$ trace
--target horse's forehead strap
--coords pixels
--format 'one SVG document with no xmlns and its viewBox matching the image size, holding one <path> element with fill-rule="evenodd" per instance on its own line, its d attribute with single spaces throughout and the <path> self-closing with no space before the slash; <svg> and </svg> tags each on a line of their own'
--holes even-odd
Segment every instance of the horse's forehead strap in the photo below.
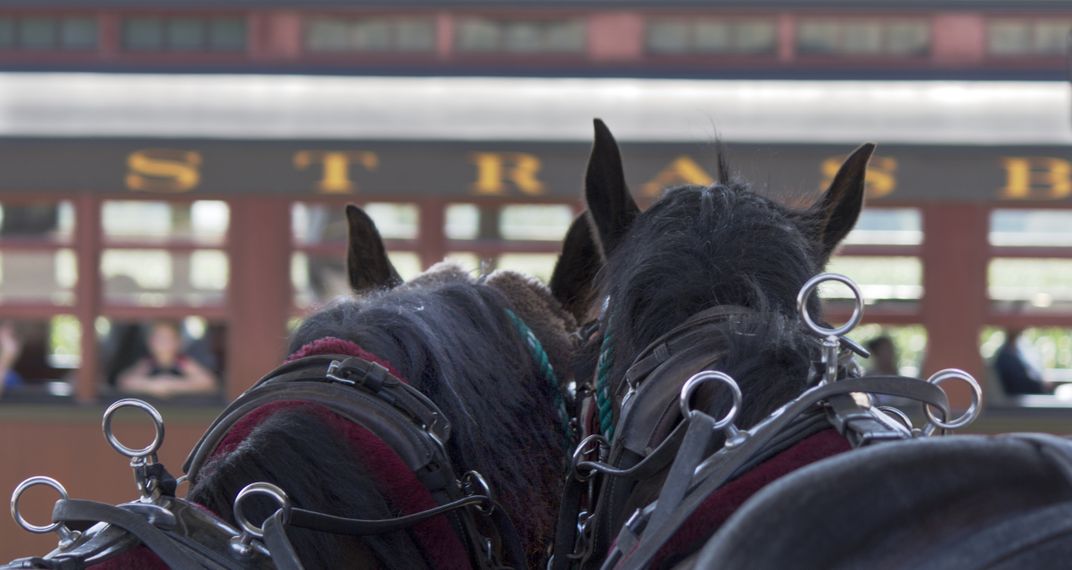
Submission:
<svg viewBox="0 0 1072 570">
<path fill-rule="evenodd" d="M 714 325 L 720 325 L 756 313 L 751 309 L 741 306 L 723 305 L 709 308 L 695 314 L 651 343 L 638 354 L 626 372 L 625 377 L 626 382 L 635 387 L 641 380 L 657 367 L 677 353 L 693 344 L 693 335 L 688 333 Z"/>
</svg>

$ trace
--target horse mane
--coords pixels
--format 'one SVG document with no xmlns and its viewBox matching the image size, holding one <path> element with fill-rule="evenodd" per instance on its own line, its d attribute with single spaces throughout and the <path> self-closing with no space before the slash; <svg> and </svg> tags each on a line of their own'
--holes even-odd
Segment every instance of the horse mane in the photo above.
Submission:
<svg viewBox="0 0 1072 570">
<path fill-rule="evenodd" d="M 238 492 L 249 483 L 263 481 L 282 486 L 295 505 L 311 507 L 336 516 L 354 516 L 354 512 L 368 518 L 390 518 L 398 515 L 375 489 L 374 479 L 354 454 L 341 434 L 310 409 L 288 408 L 270 415 L 257 425 L 234 451 L 216 458 L 207 464 L 200 480 L 190 491 L 189 499 L 207 508 L 234 526 L 233 501 Z M 430 567 L 408 531 L 364 537 L 339 536 L 298 528 L 287 528 L 287 534 L 307 567 L 333 567 L 343 561 L 352 566 L 405 569 Z M 253 521 L 263 520 L 275 510 L 275 504 L 263 497 L 253 496 L 246 507 L 246 515 Z"/>
<path fill-rule="evenodd" d="M 554 523 L 551 509 L 537 509 L 533 505 L 553 505 L 561 477 L 563 434 L 559 433 L 553 393 L 508 315 L 511 304 L 494 287 L 459 278 L 430 283 L 420 287 L 404 287 L 373 292 L 361 298 L 339 300 L 306 319 L 293 336 L 290 345 L 291 353 L 319 338 L 334 337 L 350 341 L 392 364 L 410 384 L 432 399 L 452 423 L 452 434 L 446 448 L 458 473 L 476 469 L 488 479 L 499 502 L 511 513 L 524 513 L 526 518 L 515 522 L 530 553 L 545 546 L 538 543 L 548 536 Z"/>
<path fill-rule="evenodd" d="M 661 199 L 635 221 L 600 275 L 602 293 L 610 298 L 607 329 L 612 336 L 615 358 L 609 377 L 621 378 L 630 364 L 628 356 L 636 353 L 660 336 L 702 309 L 720 305 L 735 305 L 749 308 L 756 313 L 752 320 L 770 320 L 770 325 L 746 325 L 734 339 L 736 345 L 730 352 L 741 374 L 754 367 L 769 368 L 760 356 L 775 354 L 781 362 L 788 353 L 803 357 L 798 330 L 792 326 L 796 311 L 795 298 L 801 286 L 820 269 L 815 261 L 819 254 L 795 212 L 752 191 L 744 182 L 735 180 L 706 187 L 684 186 L 668 189 Z M 763 388 L 766 401 L 753 410 L 763 415 L 801 391 L 803 386 L 795 382 L 771 383 L 772 388 Z M 725 366 L 719 367 L 744 382 Z"/>
</svg>

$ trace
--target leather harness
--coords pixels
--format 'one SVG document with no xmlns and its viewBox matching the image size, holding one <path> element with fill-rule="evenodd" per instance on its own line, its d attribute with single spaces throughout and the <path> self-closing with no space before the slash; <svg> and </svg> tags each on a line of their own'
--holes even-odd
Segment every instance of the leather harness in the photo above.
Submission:
<svg viewBox="0 0 1072 570">
<path fill-rule="evenodd" d="M 678 400 L 684 380 L 700 371 L 715 369 L 728 350 L 724 340 L 744 321 L 756 315 L 750 308 L 719 305 L 696 314 L 646 346 L 635 358 L 623 376 L 611 384 L 616 418 L 613 443 L 608 444 L 597 432 L 579 445 L 567 479 L 549 569 L 586 568 L 602 563 L 602 568 L 613 568 L 627 557 L 629 568 L 643 568 L 708 496 L 731 480 L 800 441 L 832 427 L 855 447 L 876 442 L 912 438 L 912 430 L 853 394 L 874 393 L 905 397 L 931 405 L 947 418 L 950 408 L 944 391 L 934 385 L 910 377 L 861 377 L 852 355 L 868 353 L 845 337 L 838 358 L 838 382 L 817 386 L 822 371 L 816 366 L 808 385 L 814 386 L 749 430 L 749 437 L 739 445 L 727 446 L 724 434 L 712 428 L 716 420 L 695 409 L 683 422 Z M 582 417 L 581 426 L 599 425 Z M 599 458 L 586 460 L 595 451 Z"/>
<path fill-rule="evenodd" d="M 231 429 L 243 418 L 264 406 L 287 402 L 315 404 L 363 427 L 392 448 L 433 497 L 438 507 L 389 519 L 367 520 L 334 516 L 287 505 L 280 508 L 262 524 L 262 537 L 251 536 L 191 502 L 175 496 L 175 482 L 159 464 L 150 462 L 149 479 L 138 484 L 162 491 L 141 501 L 117 506 L 64 498 L 56 503 L 52 521 L 65 524 L 98 523 L 76 539 L 43 557 L 17 559 L 0 569 L 19 568 L 79 569 L 115 558 L 141 543 L 171 568 L 251 569 L 262 568 L 298 569 L 302 567 L 284 529 L 294 527 L 346 535 L 365 536 L 402 530 L 435 517 L 447 516 L 454 533 L 465 547 L 473 568 L 525 567 L 525 555 L 511 521 L 495 502 L 482 477 L 472 472 L 459 482 L 444 446 L 450 435 L 450 423 L 431 400 L 377 363 L 341 353 L 306 357 L 284 364 L 261 379 L 221 413 L 193 449 L 183 466 L 190 482 L 198 482 L 202 470 Z"/>
</svg>

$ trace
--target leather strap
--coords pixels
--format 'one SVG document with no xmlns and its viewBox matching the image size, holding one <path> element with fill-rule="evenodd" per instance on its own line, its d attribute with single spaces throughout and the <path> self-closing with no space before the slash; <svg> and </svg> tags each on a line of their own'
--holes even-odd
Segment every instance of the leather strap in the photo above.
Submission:
<svg viewBox="0 0 1072 570">
<path fill-rule="evenodd" d="M 280 509 L 267 518 L 262 525 L 264 542 L 271 555 L 272 560 L 278 570 L 303 570 L 303 566 L 285 531 L 285 519 L 286 513 L 285 509 Z"/>
<path fill-rule="evenodd" d="M 656 503 L 656 507 L 648 523 L 649 527 L 658 527 L 667 520 L 683 498 L 695 473 L 696 468 L 707 454 L 716 439 L 715 419 L 700 411 L 693 411 L 687 421 L 688 428 Z"/>
<path fill-rule="evenodd" d="M 361 536 L 382 534 L 404 530 L 426 520 L 448 513 L 457 509 L 483 504 L 487 505 L 491 504 L 491 499 L 483 495 L 472 495 L 416 513 L 394 518 L 373 520 L 341 517 L 294 507 L 289 510 L 288 524 L 295 527 L 337 534 Z"/>
<path fill-rule="evenodd" d="M 875 376 L 847 379 L 810 389 L 784 407 L 781 411 L 751 429 L 749 438 L 742 444 L 733 448 L 723 448 L 698 468 L 684 499 L 662 526 L 644 532 L 634 552 L 628 553 L 623 561 L 628 561 L 630 567 L 640 568 L 647 567 L 660 549 L 708 497 L 730 480 L 744 471 L 744 467 L 801 414 L 818 403 L 840 394 L 849 394 L 853 392 L 874 393 L 911 398 L 939 409 L 941 414 L 948 418 L 949 406 L 945 392 L 935 385 L 916 379 L 894 376 Z M 624 534 L 632 531 L 627 527 L 622 528 Z"/>
<path fill-rule="evenodd" d="M 182 548 L 163 531 L 151 525 L 141 516 L 118 507 L 88 500 L 62 499 L 55 504 L 52 517 L 53 522 L 103 522 L 121 528 L 133 535 L 171 568 L 198 568 L 207 567 L 203 560 L 196 559 L 189 551 Z"/>
</svg>

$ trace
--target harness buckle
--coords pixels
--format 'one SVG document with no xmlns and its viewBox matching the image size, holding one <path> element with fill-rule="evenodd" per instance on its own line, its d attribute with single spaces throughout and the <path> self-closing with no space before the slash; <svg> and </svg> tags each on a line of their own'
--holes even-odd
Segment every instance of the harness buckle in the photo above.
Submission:
<svg viewBox="0 0 1072 570">
<path fill-rule="evenodd" d="M 329 365 L 325 377 L 332 381 L 352 386 L 364 386 L 375 392 L 379 392 L 387 382 L 390 372 L 383 366 L 375 362 L 359 360 L 349 358 L 344 360 L 333 360 Z"/>
</svg>

